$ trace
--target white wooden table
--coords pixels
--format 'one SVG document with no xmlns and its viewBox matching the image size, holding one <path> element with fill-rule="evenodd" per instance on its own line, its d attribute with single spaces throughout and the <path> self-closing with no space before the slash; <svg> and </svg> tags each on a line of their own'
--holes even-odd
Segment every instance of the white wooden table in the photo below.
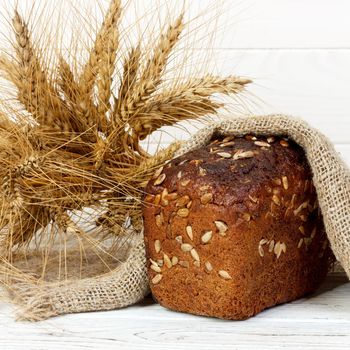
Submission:
<svg viewBox="0 0 350 350">
<path fill-rule="evenodd" d="M 79 349 L 153 349 L 192 349 L 298 349 L 350 349 L 350 284 L 342 273 L 331 274 L 320 290 L 313 296 L 270 309 L 247 321 L 226 321 L 183 314 L 169 311 L 156 304 L 149 298 L 139 305 L 116 311 L 68 315 L 37 323 L 15 322 L 12 309 L 8 305 L 0 304 L 0 349 L 4 350 Z"/>
</svg>

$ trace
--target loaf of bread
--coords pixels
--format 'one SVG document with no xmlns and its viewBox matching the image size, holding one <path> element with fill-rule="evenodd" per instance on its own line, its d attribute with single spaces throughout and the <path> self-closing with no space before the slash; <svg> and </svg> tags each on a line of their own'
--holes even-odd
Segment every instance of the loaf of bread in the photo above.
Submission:
<svg viewBox="0 0 350 350">
<path fill-rule="evenodd" d="M 145 189 L 144 212 L 145 241 L 151 290 L 155 299 L 163 306 L 173 310 L 228 319 L 246 319 L 269 307 L 294 300 L 314 291 L 324 279 L 334 259 L 326 236 L 314 186 L 312 182 L 312 175 L 302 148 L 287 138 L 265 137 L 247 135 L 243 137 L 215 137 L 208 145 L 176 158 L 157 171 Z"/>
</svg>

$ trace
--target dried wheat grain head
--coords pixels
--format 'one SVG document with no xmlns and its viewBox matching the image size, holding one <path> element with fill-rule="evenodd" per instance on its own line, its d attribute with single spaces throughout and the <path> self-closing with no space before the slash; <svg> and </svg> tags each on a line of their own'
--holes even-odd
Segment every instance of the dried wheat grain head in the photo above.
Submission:
<svg viewBox="0 0 350 350">
<path fill-rule="evenodd" d="M 121 50 L 120 42 L 129 32 L 119 30 L 123 11 L 121 0 L 112 0 L 84 62 L 75 50 L 51 49 L 34 36 L 30 24 L 15 10 L 12 22 L 14 37 L 12 51 L 3 52 L 0 58 L 1 76 L 10 83 L 10 91 L 15 93 L 11 100 L 4 97 L 0 100 L 0 175 L 1 187 L 0 238 L 2 267 L 18 277 L 18 271 L 34 272 L 37 278 L 46 278 L 53 269 L 55 278 L 70 278 L 69 269 L 77 264 L 73 257 L 78 257 L 79 273 L 86 277 L 84 266 L 94 261 L 93 256 L 97 257 L 104 269 L 112 267 L 117 255 L 115 251 L 131 238 L 129 233 L 142 230 L 141 205 L 142 188 L 158 167 L 171 158 L 178 147 L 177 143 L 152 155 L 141 147 L 141 142 L 161 127 L 182 121 L 215 114 L 222 105 L 213 98 L 214 93 L 233 95 L 243 91 L 250 80 L 237 76 L 220 77 L 208 74 L 163 80 L 167 65 L 185 27 L 184 12 L 168 23 L 151 50 L 142 40 Z M 37 267 L 31 271 L 25 261 L 38 258 Z"/>
</svg>

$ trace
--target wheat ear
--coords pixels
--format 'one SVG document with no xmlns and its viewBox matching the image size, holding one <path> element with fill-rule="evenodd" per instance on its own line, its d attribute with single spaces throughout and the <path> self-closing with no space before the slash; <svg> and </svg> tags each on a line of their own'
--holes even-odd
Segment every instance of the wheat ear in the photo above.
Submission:
<svg viewBox="0 0 350 350">
<path fill-rule="evenodd" d="M 142 113 L 138 114 L 138 118 L 134 121 L 133 130 L 139 140 L 143 140 L 154 131 L 164 126 L 173 125 L 180 121 L 192 119 L 197 119 L 203 116 L 216 114 L 219 108 L 223 106 L 222 104 L 212 101 L 208 98 L 203 98 L 194 100 L 187 98 L 177 99 L 173 101 L 169 101 L 167 104 L 155 106 L 153 109 L 146 113 Z"/>
<path fill-rule="evenodd" d="M 74 75 L 67 61 L 61 56 L 59 57 L 58 76 L 58 80 L 57 82 L 60 87 L 61 90 L 70 103 L 72 104 L 76 103 L 79 91 L 79 88 Z"/>
<path fill-rule="evenodd" d="M 18 97 L 27 109 L 39 123 L 48 126 L 59 128 L 62 130 L 70 130 L 68 123 L 66 113 L 64 106 L 53 86 L 49 82 L 48 77 L 39 59 L 31 41 L 27 24 L 23 20 L 16 10 L 13 20 L 13 26 L 15 30 L 16 38 L 16 45 L 15 45 L 18 62 L 14 69 L 18 71 L 18 78 L 14 82 L 18 89 Z"/>
<path fill-rule="evenodd" d="M 182 12 L 173 25 L 170 25 L 166 33 L 162 35 L 154 50 L 153 55 L 146 63 L 140 78 L 134 86 L 134 87 L 122 105 L 120 111 L 122 116 L 125 121 L 128 121 L 146 101 L 150 98 L 152 94 L 157 88 L 161 81 L 161 78 L 167 63 L 170 54 L 175 45 L 178 41 L 184 27 L 183 19 L 184 15 Z"/>
<path fill-rule="evenodd" d="M 236 94 L 244 90 L 245 86 L 253 81 L 249 79 L 235 76 L 230 76 L 223 78 L 211 75 L 208 75 L 202 78 L 194 78 L 172 89 L 164 91 L 155 96 L 152 100 L 153 103 L 157 103 L 161 102 L 164 104 L 177 98 L 181 98 L 185 97 L 189 98 L 208 97 L 216 93 L 225 94 Z"/>
<path fill-rule="evenodd" d="M 174 124 L 178 121 L 188 119 L 194 119 L 207 114 L 215 114 L 217 110 L 221 105 L 210 100 L 209 97 L 217 93 L 226 94 L 236 94 L 244 90 L 245 86 L 252 81 L 246 78 L 231 76 L 224 78 L 209 75 L 201 78 L 194 78 L 172 89 L 166 90 L 158 94 L 153 95 L 151 99 L 140 108 L 138 112 L 130 122 L 135 133 L 142 140 L 154 131 L 162 126 Z"/>
<path fill-rule="evenodd" d="M 105 30 L 96 40 L 96 51 L 99 55 L 98 66 L 98 79 L 97 83 L 98 89 L 98 111 L 101 118 L 104 118 L 106 113 L 110 108 L 111 89 L 115 67 L 116 56 L 119 43 L 119 31 L 118 24 L 121 14 L 121 5 L 120 1 L 114 1 L 111 5 L 104 24 Z"/>
<path fill-rule="evenodd" d="M 130 97 L 130 93 L 133 89 L 136 83 L 137 76 L 139 69 L 141 54 L 140 44 L 138 46 L 131 49 L 128 54 L 124 61 L 123 68 L 123 75 L 121 79 L 118 95 L 115 105 L 115 109 L 113 114 L 114 118 L 120 119 L 119 116 L 124 101 Z M 120 120 L 115 120 L 114 123 L 116 124 L 122 121 Z"/>
<path fill-rule="evenodd" d="M 90 52 L 88 61 L 84 67 L 79 79 L 80 95 L 79 108 L 80 116 L 86 118 L 89 126 L 96 125 L 100 128 L 106 128 L 106 121 L 103 115 L 109 108 L 109 100 L 111 95 L 112 75 L 114 71 L 115 57 L 119 42 L 119 36 L 117 26 L 121 13 L 121 0 L 112 0 L 104 21 L 100 29 L 97 34 L 94 45 Z M 94 108 L 93 99 L 93 90 L 96 83 L 98 84 L 99 96 L 98 94 L 99 103 L 97 109 Z M 98 75 L 100 80 L 97 81 Z"/>
<path fill-rule="evenodd" d="M 78 111 L 82 112 L 80 107 L 77 108 L 77 103 L 79 96 L 79 87 L 77 83 L 73 72 L 70 66 L 66 60 L 60 55 L 57 76 L 57 84 L 64 96 L 66 104 L 69 109 L 70 120 L 73 130 L 77 132 L 81 132 L 87 129 L 86 118 L 77 118 L 77 113 L 79 117 L 80 116 Z M 82 135 L 83 140 L 85 135 Z"/>
<path fill-rule="evenodd" d="M 101 58 L 101 51 L 109 48 L 104 47 L 105 41 L 105 37 L 115 25 L 118 20 L 120 16 L 121 6 L 121 0 L 113 0 L 110 5 L 104 21 L 98 33 L 95 41 L 94 46 L 91 50 L 88 61 L 85 66 L 83 70 L 79 80 L 82 91 L 84 94 L 91 96 L 93 88 L 95 84 L 98 72 L 99 66 L 99 62 Z"/>
<path fill-rule="evenodd" d="M 114 108 L 111 112 L 111 121 L 112 129 L 109 133 L 108 139 L 112 147 L 117 147 L 122 145 L 122 139 L 127 137 L 125 128 L 124 123 L 120 116 L 120 109 L 123 102 L 129 95 L 129 93 L 132 89 L 135 84 L 140 63 L 141 53 L 140 44 L 139 46 L 134 47 L 129 51 L 127 56 L 124 61 L 123 68 L 123 74 L 121 78 L 119 87 L 118 96 L 115 100 Z"/>
</svg>

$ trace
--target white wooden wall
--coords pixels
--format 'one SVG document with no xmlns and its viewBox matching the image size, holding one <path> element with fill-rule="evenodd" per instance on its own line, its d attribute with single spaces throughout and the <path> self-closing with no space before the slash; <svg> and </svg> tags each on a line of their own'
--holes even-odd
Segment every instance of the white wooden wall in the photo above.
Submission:
<svg viewBox="0 0 350 350">
<path fill-rule="evenodd" d="M 260 114 L 279 112 L 300 116 L 329 136 L 348 163 L 350 164 L 350 2 L 346 0 L 255 0 L 231 1 L 224 3 L 226 11 L 219 26 L 224 28 L 218 36 L 219 40 L 215 43 L 213 53 L 218 63 L 219 72 L 223 74 L 242 74 L 252 77 L 256 83 L 248 89 L 258 99 L 254 99 L 256 106 L 250 109 Z M 209 2 L 201 0 L 201 4 Z"/>
<path fill-rule="evenodd" d="M 252 77 L 255 83 L 249 87 L 245 109 L 259 114 L 281 112 L 302 117 L 328 135 L 344 158 L 350 163 L 350 0 L 187 0 L 186 6 L 189 10 L 189 16 L 194 17 L 202 13 L 202 19 L 195 20 L 190 28 L 199 28 L 195 39 L 184 39 L 194 49 L 192 53 L 194 57 L 210 57 L 210 61 L 215 62 L 217 72 L 224 75 L 237 74 Z M 132 24 L 136 13 L 139 18 L 145 11 L 148 15 L 140 22 L 139 30 L 143 31 L 146 23 L 151 23 L 150 27 L 157 27 L 167 11 L 174 14 L 182 8 L 182 0 L 129 0 L 131 4 L 127 13 L 126 22 Z M 36 0 L 36 6 L 45 5 L 47 15 L 55 6 L 63 7 L 65 20 L 72 16 L 72 6 L 84 12 L 87 8 L 104 9 L 108 4 L 108 0 L 63 0 L 59 3 L 55 0 Z M 15 0 L 0 0 L 0 13 L 4 24 L 9 11 Z M 23 12 L 30 13 L 34 0 L 17 0 L 19 6 Z M 163 134 L 162 142 L 166 144 L 172 140 L 173 135 L 185 138 L 189 135 L 180 131 L 171 131 L 171 135 Z M 213 27 L 217 28 L 216 40 L 212 39 L 208 34 Z M 153 10 L 161 7 L 161 15 Z M 6 33 L 5 27 L 1 24 L 1 32 Z M 94 23 L 95 19 L 88 19 L 89 23 Z M 97 21 L 101 18 L 97 14 Z"/>
</svg>

